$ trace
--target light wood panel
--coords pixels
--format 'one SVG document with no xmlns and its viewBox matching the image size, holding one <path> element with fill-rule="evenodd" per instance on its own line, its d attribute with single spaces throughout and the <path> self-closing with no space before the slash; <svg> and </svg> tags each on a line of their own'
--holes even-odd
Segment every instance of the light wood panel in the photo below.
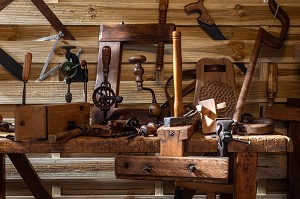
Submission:
<svg viewBox="0 0 300 199">
<path fill-rule="evenodd" d="M 226 57 L 235 62 L 243 62 L 247 67 L 258 28 L 262 26 L 275 35 L 279 33 L 281 26 L 277 19 L 273 24 L 273 15 L 266 4 L 259 0 L 206 0 L 204 4 L 228 41 L 213 41 L 198 25 L 197 18 L 199 14 L 187 15 L 183 10 L 185 5 L 194 1 L 188 0 L 173 0 L 168 3 L 167 23 L 175 23 L 177 28 L 182 34 L 182 48 L 183 70 L 195 68 L 196 63 L 201 57 L 220 58 Z M 155 198 L 166 199 L 174 197 L 174 184 L 167 182 L 163 183 L 163 189 L 156 192 L 166 194 L 162 196 L 155 196 L 155 183 L 147 181 L 116 181 L 112 169 L 113 161 L 101 157 L 107 154 L 96 154 L 97 158 L 87 154 L 82 154 L 75 158 L 52 159 L 46 154 L 43 159 L 38 155 L 31 156 L 36 167 L 49 188 L 61 198 L 75 199 L 84 198 L 129 198 L 146 199 Z M 44 0 L 47 4 L 75 37 L 76 41 L 61 41 L 51 61 L 51 67 L 65 60 L 64 52 L 59 46 L 66 45 L 75 45 L 82 48 L 84 52 L 81 58 L 87 60 L 89 69 L 88 100 L 93 108 L 91 97 L 94 87 L 97 72 L 99 28 L 101 24 L 119 24 L 122 20 L 126 24 L 158 23 L 158 10 L 159 0 L 121 0 L 117 1 L 105 0 L 89 0 L 85 1 L 69 0 Z M 33 55 L 33 62 L 29 82 L 27 86 L 27 103 L 34 104 L 63 103 L 66 90 L 66 85 L 59 73 L 41 83 L 35 82 L 54 41 L 36 42 L 32 40 L 54 34 L 55 32 L 46 19 L 33 5 L 30 0 L 15 0 L 0 13 L 0 47 L 7 51 L 14 59 L 23 64 L 25 51 L 31 51 Z M 267 99 L 266 90 L 267 86 L 268 62 L 273 62 L 279 65 L 278 76 L 278 92 L 275 98 L 275 105 L 285 106 L 288 97 L 300 98 L 300 61 L 294 59 L 294 44 L 300 40 L 300 0 L 277 0 L 280 6 L 286 10 L 291 20 L 291 25 L 286 40 L 282 49 L 275 50 L 263 45 L 261 50 L 244 111 L 259 117 L 259 107 L 266 105 Z M 160 104 L 165 101 L 164 86 L 166 79 L 172 75 L 172 45 L 166 45 L 165 52 L 164 80 L 156 82 L 155 62 L 156 58 L 156 45 L 124 45 L 124 49 L 121 72 L 120 94 L 125 98 L 119 108 L 129 107 L 148 108 L 151 99 L 149 92 L 137 92 L 133 72 L 133 66 L 127 62 L 131 55 L 142 54 L 147 57 L 147 62 L 143 65 L 145 70 L 144 85 L 155 90 L 157 99 Z M 257 175 L 261 183 L 257 185 L 262 190 L 256 198 L 286 198 L 286 154 L 267 155 L 262 153 L 259 157 L 258 171 Z M 9 74 L 0 65 L 0 112 L 8 121 L 13 121 L 15 107 L 21 104 L 22 84 Z M 31 195 L 8 162 L 9 175 L 8 184 L 8 198 L 20 199 L 27 195 Z M 79 83 L 71 83 L 71 89 L 74 101 L 83 101 L 83 85 Z M 238 91 L 245 76 L 235 67 L 235 75 Z M 275 122 L 275 131 L 286 134 L 286 125 L 282 122 Z M 184 102 L 193 102 L 193 92 L 184 98 Z M 185 80 L 182 85 L 187 85 L 192 80 Z M 199 193 L 195 198 L 206 198 Z M 66 163 L 71 164 L 67 168 Z"/>
</svg>

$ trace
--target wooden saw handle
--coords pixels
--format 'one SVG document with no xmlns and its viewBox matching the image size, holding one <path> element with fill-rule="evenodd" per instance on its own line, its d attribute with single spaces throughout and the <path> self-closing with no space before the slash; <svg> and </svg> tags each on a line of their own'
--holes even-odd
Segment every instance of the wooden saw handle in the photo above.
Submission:
<svg viewBox="0 0 300 199">
<path fill-rule="evenodd" d="M 23 81 L 26 82 L 28 81 L 31 67 L 32 59 L 32 54 L 30 52 L 26 52 L 28 53 L 25 53 L 25 57 L 23 69 L 22 78 Z"/>
<path fill-rule="evenodd" d="M 172 35 L 173 39 L 173 67 L 174 87 L 174 115 L 175 117 L 179 117 L 183 116 L 183 110 L 182 91 L 182 64 L 181 45 L 181 32 L 179 31 L 173 31 Z"/>
</svg>

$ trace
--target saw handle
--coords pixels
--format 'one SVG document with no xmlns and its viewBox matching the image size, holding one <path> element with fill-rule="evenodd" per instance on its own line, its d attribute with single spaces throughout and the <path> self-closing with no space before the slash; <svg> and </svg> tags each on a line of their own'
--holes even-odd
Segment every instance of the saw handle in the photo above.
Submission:
<svg viewBox="0 0 300 199">
<path fill-rule="evenodd" d="M 182 64 L 181 45 L 181 32 L 179 31 L 173 31 L 172 35 L 173 39 L 173 67 L 174 87 L 174 115 L 175 117 L 179 117 L 183 116 L 183 110 L 182 91 Z"/>
<path fill-rule="evenodd" d="M 25 58 L 24 63 L 22 77 L 22 81 L 26 82 L 28 81 L 31 67 L 32 59 L 32 53 L 28 52 L 25 53 Z"/>
<path fill-rule="evenodd" d="M 185 6 L 185 10 L 187 14 L 192 14 L 190 13 L 198 12 L 200 13 L 200 17 L 198 17 L 198 21 L 200 21 L 202 23 L 209 25 L 213 25 L 215 24 L 214 21 L 210 15 L 209 15 L 207 10 L 204 5 L 203 0 L 199 0 L 198 2 L 191 3 Z"/>
</svg>

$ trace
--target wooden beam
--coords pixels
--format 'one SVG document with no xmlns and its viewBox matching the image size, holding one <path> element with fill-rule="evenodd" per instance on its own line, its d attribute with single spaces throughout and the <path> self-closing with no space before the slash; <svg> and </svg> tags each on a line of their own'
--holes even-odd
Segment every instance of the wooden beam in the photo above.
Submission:
<svg viewBox="0 0 300 199">
<path fill-rule="evenodd" d="M 73 36 L 66 28 L 58 18 L 47 5 L 43 0 L 31 0 L 32 2 L 46 18 L 50 23 L 56 30 L 57 32 L 61 31 L 64 35 L 64 37 L 63 38 L 67 40 L 75 40 L 75 38 Z"/>
<path fill-rule="evenodd" d="M 0 199 L 5 199 L 6 197 L 6 184 L 5 180 L 6 182 L 5 171 L 6 171 L 5 168 L 5 155 L 4 153 L 0 153 Z"/>
<path fill-rule="evenodd" d="M 300 198 L 300 193 L 299 189 L 300 183 L 300 175 L 299 171 L 300 159 L 299 160 L 300 154 L 300 135 L 299 131 L 300 127 L 300 120 L 297 122 L 289 122 L 288 131 L 288 136 L 292 139 L 294 148 L 292 153 L 288 153 L 288 166 L 287 170 L 288 174 L 288 197 L 289 199 Z M 300 99 L 295 99 L 289 98 L 287 102 L 289 107 L 298 107 L 300 110 Z"/>
<path fill-rule="evenodd" d="M 258 154 L 256 153 L 237 153 L 236 156 L 235 170 L 234 183 L 234 198 L 238 199 L 251 198 L 256 198 L 256 188 L 257 190 L 256 181 L 257 160 Z"/>
<path fill-rule="evenodd" d="M 167 43 L 172 43 L 172 33 L 175 29 L 175 24 L 120 24 L 118 25 L 101 25 L 100 29 L 99 40 L 101 42 L 121 42 L 134 44 L 139 43 L 144 44 L 142 43 L 153 44 L 159 41 L 163 41 Z"/>
<path fill-rule="evenodd" d="M 300 122 L 300 108 L 292 107 L 261 107 L 261 114 L 263 118 L 266 118 L 281 121 L 289 121 Z"/>
<path fill-rule="evenodd" d="M 35 171 L 25 154 L 21 153 L 7 153 L 8 156 L 23 179 L 35 198 L 52 199 L 52 197 L 45 187 L 41 181 L 41 180 Z"/>
<path fill-rule="evenodd" d="M 0 4 L 0 12 L 2 10 L 12 2 L 14 0 L 2 0 L 2 2 Z"/>
<path fill-rule="evenodd" d="M 150 156 L 128 155 L 117 155 L 115 162 L 115 171 L 117 178 L 144 179 L 171 180 L 192 181 L 222 183 L 227 183 L 228 177 L 228 158 L 212 157 L 181 157 L 159 156 Z M 227 168 L 225 169 L 219 169 L 221 168 Z"/>
</svg>

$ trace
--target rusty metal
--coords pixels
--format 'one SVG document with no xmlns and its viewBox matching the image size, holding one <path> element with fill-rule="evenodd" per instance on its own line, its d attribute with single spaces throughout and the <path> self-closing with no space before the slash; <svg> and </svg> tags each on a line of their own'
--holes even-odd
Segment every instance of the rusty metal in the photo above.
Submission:
<svg viewBox="0 0 300 199">
<path fill-rule="evenodd" d="M 247 96 L 251 81 L 254 71 L 257 60 L 259 55 L 260 49 L 263 43 L 272 48 L 277 48 L 275 49 L 281 48 L 284 42 L 285 37 L 286 37 L 290 22 L 289 18 L 285 11 L 280 7 L 278 5 L 274 0 L 269 0 L 269 7 L 273 14 L 281 21 L 282 25 L 281 31 L 279 36 L 278 38 L 273 35 L 262 28 L 259 28 L 257 36 L 251 56 L 249 65 L 247 71 L 240 93 L 237 103 L 236 109 L 234 114 L 232 119 L 236 122 L 240 122 L 241 116 L 243 109 Z"/>
</svg>

